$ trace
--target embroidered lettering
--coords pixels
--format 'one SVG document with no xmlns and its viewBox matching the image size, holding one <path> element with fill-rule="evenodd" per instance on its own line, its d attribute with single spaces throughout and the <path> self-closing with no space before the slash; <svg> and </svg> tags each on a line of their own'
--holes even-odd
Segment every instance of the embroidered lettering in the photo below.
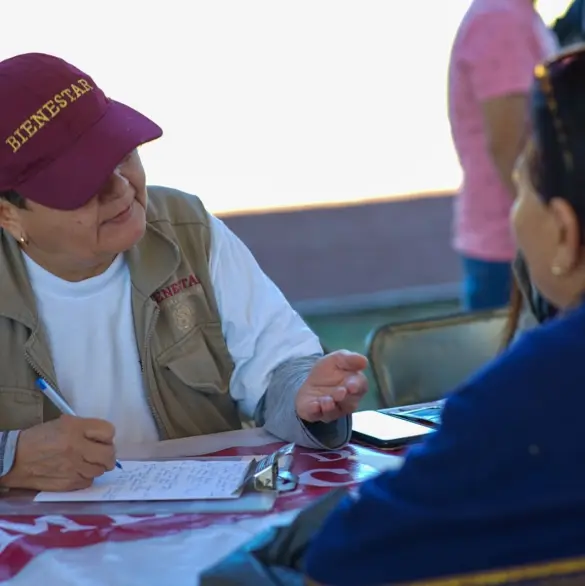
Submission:
<svg viewBox="0 0 585 586">
<path fill-rule="evenodd" d="M 170 298 L 184 290 L 194 286 L 200 284 L 199 280 L 193 273 L 187 277 L 172 283 L 168 286 L 157 291 L 152 295 L 152 299 L 159 304 L 163 301 Z"/>
<path fill-rule="evenodd" d="M 86 93 L 95 89 L 84 79 L 79 79 L 77 82 L 72 84 L 58 93 L 42 105 L 36 112 L 32 114 L 17 127 L 10 136 L 5 139 L 5 144 L 11 147 L 13 153 L 16 153 L 26 142 L 70 104 Z"/>
</svg>

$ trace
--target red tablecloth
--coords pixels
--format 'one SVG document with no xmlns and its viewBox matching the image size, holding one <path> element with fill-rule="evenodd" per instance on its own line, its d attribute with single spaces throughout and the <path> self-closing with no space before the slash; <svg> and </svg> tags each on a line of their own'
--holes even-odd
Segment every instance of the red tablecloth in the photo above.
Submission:
<svg viewBox="0 0 585 586">
<path fill-rule="evenodd" d="M 113 516 L 79 515 L 8 516 L 0 517 L 0 581 L 11 579 L 20 585 L 19 575 L 26 567 L 27 581 L 42 577 L 57 563 L 75 570 L 75 575 L 61 580 L 60 584 L 127 584 L 131 582 L 114 582 L 114 575 L 104 574 L 102 582 L 98 574 L 117 556 L 114 566 L 116 577 L 133 575 L 142 586 L 150 584 L 149 576 L 143 574 L 140 567 L 129 567 L 133 562 L 129 559 L 125 563 L 122 547 L 117 549 L 115 544 L 177 535 L 177 539 L 171 539 L 174 548 L 189 541 L 188 534 L 218 526 L 241 526 L 252 532 L 254 527 L 262 528 L 262 518 L 300 509 L 309 502 L 334 487 L 355 485 L 376 472 L 371 463 L 375 454 L 369 450 L 356 446 L 332 452 L 320 452 L 297 448 L 292 469 L 300 478 L 299 488 L 293 492 L 281 494 L 271 513 L 205 514 L 188 514 L 140 516 L 120 515 Z M 218 456 L 238 456 L 268 454 L 280 447 L 282 443 L 272 443 L 259 446 L 234 447 L 213 453 Z M 97 548 L 91 557 L 92 565 L 91 575 L 83 576 L 82 554 L 78 550 L 107 542 L 107 555 Z M 167 560 L 163 543 L 159 552 L 163 563 L 172 563 L 172 554 Z M 183 551 L 180 556 L 214 555 L 196 551 Z"/>
</svg>

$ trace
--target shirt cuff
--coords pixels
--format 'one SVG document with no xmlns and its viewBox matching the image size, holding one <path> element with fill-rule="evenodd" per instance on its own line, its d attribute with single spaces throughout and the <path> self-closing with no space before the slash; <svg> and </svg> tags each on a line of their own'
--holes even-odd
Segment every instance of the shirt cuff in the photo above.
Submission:
<svg viewBox="0 0 585 586">
<path fill-rule="evenodd" d="M 0 477 L 5 476 L 12 468 L 14 463 L 18 439 L 21 430 L 12 430 L 10 431 L 6 431 L 0 432 Z"/>
<path fill-rule="evenodd" d="M 295 406 L 297 393 L 309 374 L 314 364 L 320 359 L 321 355 L 304 357 L 291 359 L 281 364 L 273 371 L 269 385 L 256 410 L 255 416 L 256 424 L 263 426 L 265 430 L 284 441 L 293 442 L 305 447 L 325 449 L 338 449 L 349 441 L 351 433 L 351 419 L 347 416 L 330 423 L 319 422 L 311 423 L 305 422 L 298 417 Z"/>
</svg>

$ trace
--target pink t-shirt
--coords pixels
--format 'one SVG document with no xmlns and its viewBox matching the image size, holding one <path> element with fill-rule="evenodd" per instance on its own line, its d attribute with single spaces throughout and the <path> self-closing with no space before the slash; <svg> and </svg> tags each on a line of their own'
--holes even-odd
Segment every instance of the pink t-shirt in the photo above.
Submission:
<svg viewBox="0 0 585 586">
<path fill-rule="evenodd" d="M 502 182 L 487 150 L 480 104 L 487 100 L 507 95 L 529 92 L 535 65 L 556 50 L 556 41 L 534 8 L 531 0 L 473 0 L 458 31 L 453 47 L 449 71 L 449 115 L 453 139 L 463 171 L 464 179 L 455 207 L 454 246 L 460 253 L 475 258 L 491 261 L 509 261 L 514 257 L 515 247 L 510 230 L 508 217 L 512 203 L 511 195 Z"/>
</svg>

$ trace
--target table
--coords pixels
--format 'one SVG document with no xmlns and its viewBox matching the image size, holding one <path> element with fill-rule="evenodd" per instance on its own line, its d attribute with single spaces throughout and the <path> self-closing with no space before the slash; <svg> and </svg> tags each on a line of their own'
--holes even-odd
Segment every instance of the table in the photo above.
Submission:
<svg viewBox="0 0 585 586">
<path fill-rule="evenodd" d="M 296 448 L 293 470 L 300 477 L 300 485 L 295 491 L 281 495 L 270 513 L 191 514 L 111 515 L 7 515 L 11 501 L 5 497 L 0 500 L 0 581 L 15 586 L 29 585 L 37 581 L 62 586 L 131 586 L 135 584 L 143 586 L 171 583 L 176 586 L 193 586 L 202 570 L 210 566 L 258 533 L 271 526 L 290 522 L 301 508 L 314 499 L 335 487 L 355 485 L 374 474 L 380 469 L 400 466 L 400 458 L 382 455 L 358 446 L 349 446 L 339 450 L 330 452 Z M 262 429 L 249 429 L 195 438 L 190 438 L 128 448 L 119 454 L 121 459 L 165 459 L 207 455 L 236 457 L 271 453 L 283 444 Z"/>
</svg>

